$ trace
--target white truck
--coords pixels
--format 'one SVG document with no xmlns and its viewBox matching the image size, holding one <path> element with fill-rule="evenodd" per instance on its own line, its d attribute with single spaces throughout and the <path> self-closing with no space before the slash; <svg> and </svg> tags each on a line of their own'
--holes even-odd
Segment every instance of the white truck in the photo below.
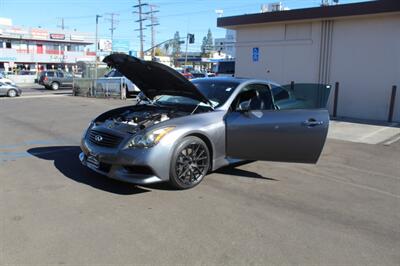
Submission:
<svg viewBox="0 0 400 266">
<path fill-rule="evenodd" d="M 136 97 L 140 91 L 140 90 L 137 86 L 115 69 L 113 69 L 107 73 L 102 77 L 98 78 L 96 82 L 96 88 L 102 87 L 100 88 L 105 89 L 106 89 L 111 93 L 115 91 L 121 92 L 121 93 L 125 92 L 126 93 L 126 97 Z"/>
</svg>

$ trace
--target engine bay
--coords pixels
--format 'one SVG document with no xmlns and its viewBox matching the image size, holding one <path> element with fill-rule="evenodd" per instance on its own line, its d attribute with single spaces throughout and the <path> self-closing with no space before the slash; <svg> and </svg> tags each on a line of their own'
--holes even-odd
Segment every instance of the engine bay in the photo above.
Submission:
<svg viewBox="0 0 400 266">
<path fill-rule="evenodd" d="M 97 121 L 96 124 L 98 126 L 102 126 L 108 128 L 131 133 L 135 133 L 140 130 L 150 127 L 161 122 L 167 121 L 167 120 L 184 116 L 191 114 L 185 111 L 174 109 L 166 108 L 159 109 L 161 108 L 140 108 L 139 110 L 135 110 L 135 108 L 131 108 L 133 109 L 128 109 L 116 114 L 114 114 L 105 119 L 104 122 Z"/>
</svg>

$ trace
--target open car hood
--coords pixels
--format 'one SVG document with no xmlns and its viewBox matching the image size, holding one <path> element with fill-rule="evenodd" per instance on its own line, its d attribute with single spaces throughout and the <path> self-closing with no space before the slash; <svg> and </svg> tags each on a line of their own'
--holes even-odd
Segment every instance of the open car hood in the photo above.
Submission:
<svg viewBox="0 0 400 266">
<path fill-rule="evenodd" d="M 178 72 L 171 68 L 163 64 L 157 62 L 141 60 L 141 59 L 124 54 L 113 54 L 104 58 L 103 62 L 116 69 L 135 84 L 150 100 L 159 95 L 171 95 L 188 97 L 205 103 L 210 104 L 209 100 L 188 80 Z"/>
</svg>

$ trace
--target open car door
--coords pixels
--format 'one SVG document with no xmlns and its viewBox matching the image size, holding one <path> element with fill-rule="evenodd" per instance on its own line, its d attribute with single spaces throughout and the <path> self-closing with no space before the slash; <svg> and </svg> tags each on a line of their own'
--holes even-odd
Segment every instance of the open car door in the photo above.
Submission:
<svg viewBox="0 0 400 266">
<path fill-rule="evenodd" d="M 308 104 L 307 109 L 301 109 L 298 105 L 297 109 L 285 109 L 277 110 L 275 104 L 270 104 L 272 97 L 270 87 L 259 85 L 253 88 L 264 91 L 261 93 L 257 93 L 249 99 L 240 100 L 242 93 L 249 94 L 249 91 L 243 92 L 238 95 L 238 100 L 234 100 L 234 105 L 231 112 L 227 114 L 225 119 L 226 125 L 226 150 L 227 156 L 239 159 L 276 161 L 285 162 L 316 163 L 322 151 L 327 135 L 329 123 L 329 114 L 326 109 L 314 108 Z"/>
</svg>

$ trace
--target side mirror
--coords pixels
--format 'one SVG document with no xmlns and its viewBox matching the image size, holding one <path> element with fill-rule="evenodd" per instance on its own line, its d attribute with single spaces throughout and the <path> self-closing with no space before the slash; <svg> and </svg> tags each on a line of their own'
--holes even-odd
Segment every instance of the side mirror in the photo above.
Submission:
<svg viewBox="0 0 400 266">
<path fill-rule="evenodd" d="M 248 112 L 250 109 L 250 101 L 243 101 L 245 102 L 241 102 L 237 108 L 237 110 L 235 111 L 242 112 Z"/>
</svg>

